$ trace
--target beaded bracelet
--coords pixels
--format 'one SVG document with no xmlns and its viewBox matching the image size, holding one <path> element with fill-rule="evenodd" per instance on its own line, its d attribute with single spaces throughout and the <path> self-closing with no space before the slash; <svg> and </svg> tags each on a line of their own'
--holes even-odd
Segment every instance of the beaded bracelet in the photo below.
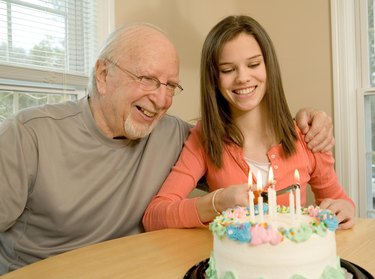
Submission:
<svg viewBox="0 0 375 279">
<path fill-rule="evenodd" d="M 221 214 L 217 209 L 215 205 L 215 198 L 217 193 L 223 190 L 223 188 L 219 189 L 215 191 L 214 191 L 211 202 L 212 203 L 212 207 L 216 214 L 219 215 Z"/>
</svg>

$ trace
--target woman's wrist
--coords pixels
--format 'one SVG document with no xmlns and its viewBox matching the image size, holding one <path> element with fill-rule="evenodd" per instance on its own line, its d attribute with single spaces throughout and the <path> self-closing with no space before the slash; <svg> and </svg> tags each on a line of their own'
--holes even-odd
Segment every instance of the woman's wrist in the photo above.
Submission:
<svg viewBox="0 0 375 279">
<path fill-rule="evenodd" d="M 220 215 L 221 214 L 216 205 L 217 194 L 223 190 L 223 188 L 221 188 L 219 189 L 215 191 L 214 191 L 212 196 L 211 203 L 213 210 L 216 214 L 216 215 Z"/>
</svg>

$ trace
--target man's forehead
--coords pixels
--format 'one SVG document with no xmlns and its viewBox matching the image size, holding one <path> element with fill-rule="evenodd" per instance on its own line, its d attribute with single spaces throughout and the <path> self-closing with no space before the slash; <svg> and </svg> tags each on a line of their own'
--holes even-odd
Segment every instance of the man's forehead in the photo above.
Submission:
<svg viewBox="0 0 375 279">
<path fill-rule="evenodd" d="M 134 64 L 139 73 L 144 74 L 146 70 L 147 74 L 159 75 L 163 73 L 174 79 L 178 79 L 179 71 L 179 58 L 175 47 L 165 35 L 157 30 L 154 30 L 150 28 L 139 27 L 132 30 L 135 32 L 127 34 L 130 35 L 123 39 L 123 45 L 122 50 L 119 56 L 120 60 L 129 65 L 134 67 Z"/>
</svg>

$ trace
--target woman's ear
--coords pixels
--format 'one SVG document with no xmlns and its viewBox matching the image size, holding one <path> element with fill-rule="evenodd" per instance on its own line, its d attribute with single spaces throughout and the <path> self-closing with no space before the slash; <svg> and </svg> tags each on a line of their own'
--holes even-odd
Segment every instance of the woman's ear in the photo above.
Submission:
<svg viewBox="0 0 375 279">
<path fill-rule="evenodd" d="M 105 60 L 97 60 L 96 65 L 95 63 L 96 77 L 96 84 L 98 91 L 99 95 L 107 94 L 106 93 L 107 74 L 108 73 L 107 64 Z"/>
</svg>

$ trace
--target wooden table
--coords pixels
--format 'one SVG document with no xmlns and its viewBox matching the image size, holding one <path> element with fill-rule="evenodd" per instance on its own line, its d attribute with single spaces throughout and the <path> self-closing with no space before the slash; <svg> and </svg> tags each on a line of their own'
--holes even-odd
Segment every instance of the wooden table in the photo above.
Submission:
<svg viewBox="0 0 375 279">
<path fill-rule="evenodd" d="M 52 279 L 83 278 L 108 278 L 112 279 L 119 278 L 151 278 L 155 279 L 182 278 L 191 266 L 209 257 L 212 246 L 212 235 L 208 229 L 168 229 L 121 238 L 89 246 L 46 259 L 9 273 L 0 278 L 5 279 L 40 279 L 47 278 Z M 338 231 L 336 235 L 338 255 L 342 258 L 354 263 L 364 268 L 375 276 L 375 219 L 358 219 L 353 229 L 342 231 Z"/>
</svg>

